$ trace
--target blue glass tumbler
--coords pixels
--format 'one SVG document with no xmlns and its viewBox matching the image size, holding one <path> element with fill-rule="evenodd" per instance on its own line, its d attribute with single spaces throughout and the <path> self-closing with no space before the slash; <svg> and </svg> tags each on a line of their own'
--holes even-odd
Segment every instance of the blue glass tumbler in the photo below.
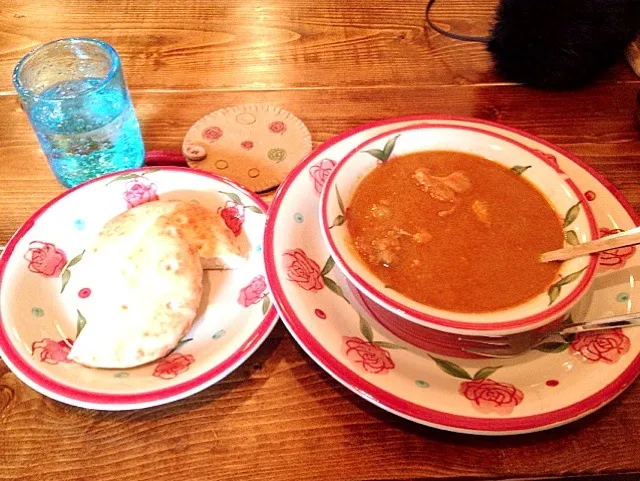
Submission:
<svg viewBox="0 0 640 481">
<path fill-rule="evenodd" d="M 111 46 L 99 40 L 84 38 L 68 38 L 54 41 L 43 45 L 28 53 L 15 67 L 13 81 L 23 107 L 27 114 L 51 168 L 57 179 L 66 187 L 72 187 L 87 180 L 108 173 L 142 166 L 144 159 L 144 148 L 139 125 L 122 72 L 119 56 Z"/>
</svg>

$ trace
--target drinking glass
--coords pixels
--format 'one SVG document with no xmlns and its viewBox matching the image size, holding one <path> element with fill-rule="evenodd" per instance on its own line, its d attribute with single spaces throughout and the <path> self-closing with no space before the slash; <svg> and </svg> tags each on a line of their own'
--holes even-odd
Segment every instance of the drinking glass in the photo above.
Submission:
<svg viewBox="0 0 640 481">
<path fill-rule="evenodd" d="M 15 68 L 13 75 L 14 86 L 55 176 L 65 187 L 71 187 L 90 179 L 107 173 L 141 166 L 144 159 L 144 148 L 138 121 L 123 76 L 119 56 L 112 46 L 99 40 L 87 38 L 70 38 L 53 41 L 38 47 L 21 59 Z"/>
</svg>

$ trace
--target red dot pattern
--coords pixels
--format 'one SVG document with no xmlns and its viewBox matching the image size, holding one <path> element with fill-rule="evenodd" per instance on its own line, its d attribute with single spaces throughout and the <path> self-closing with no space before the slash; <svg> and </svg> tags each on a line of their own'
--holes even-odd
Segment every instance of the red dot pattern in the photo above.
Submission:
<svg viewBox="0 0 640 481">
<path fill-rule="evenodd" d="M 78 296 L 83 299 L 89 297 L 91 294 L 91 289 L 87 288 L 83 288 L 78 292 Z"/>
</svg>

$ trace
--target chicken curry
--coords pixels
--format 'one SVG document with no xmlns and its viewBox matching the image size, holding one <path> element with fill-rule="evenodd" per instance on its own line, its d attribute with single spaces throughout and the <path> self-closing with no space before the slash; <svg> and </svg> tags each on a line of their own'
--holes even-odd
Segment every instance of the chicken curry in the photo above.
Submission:
<svg viewBox="0 0 640 481">
<path fill-rule="evenodd" d="M 545 291 L 553 281 L 559 270 L 558 263 L 543 263 L 539 261 L 539 254 L 563 247 L 564 234 L 559 216 L 541 192 L 521 175 L 487 159 L 461 152 L 431 151 L 399 156 L 381 164 L 362 180 L 347 211 L 347 226 L 355 249 L 370 269 L 386 286 L 423 304 L 450 311 L 479 313 L 504 309 L 518 305 Z"/>
</svg>

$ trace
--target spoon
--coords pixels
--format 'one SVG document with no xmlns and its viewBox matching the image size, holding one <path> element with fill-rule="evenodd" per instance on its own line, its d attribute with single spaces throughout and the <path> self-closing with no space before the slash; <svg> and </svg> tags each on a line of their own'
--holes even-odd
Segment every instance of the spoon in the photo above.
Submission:
<svg viewBox="0 0 640 481">
<path fill-rule="evenodd" d="M 574 246 L 567 247 L 544 253 L 540 257 L 541 262 L 563 261 L 578 257 L 611 249 L 640 244 L 640 227 L 636 227 L 626 231 Z"/>
</svg>

